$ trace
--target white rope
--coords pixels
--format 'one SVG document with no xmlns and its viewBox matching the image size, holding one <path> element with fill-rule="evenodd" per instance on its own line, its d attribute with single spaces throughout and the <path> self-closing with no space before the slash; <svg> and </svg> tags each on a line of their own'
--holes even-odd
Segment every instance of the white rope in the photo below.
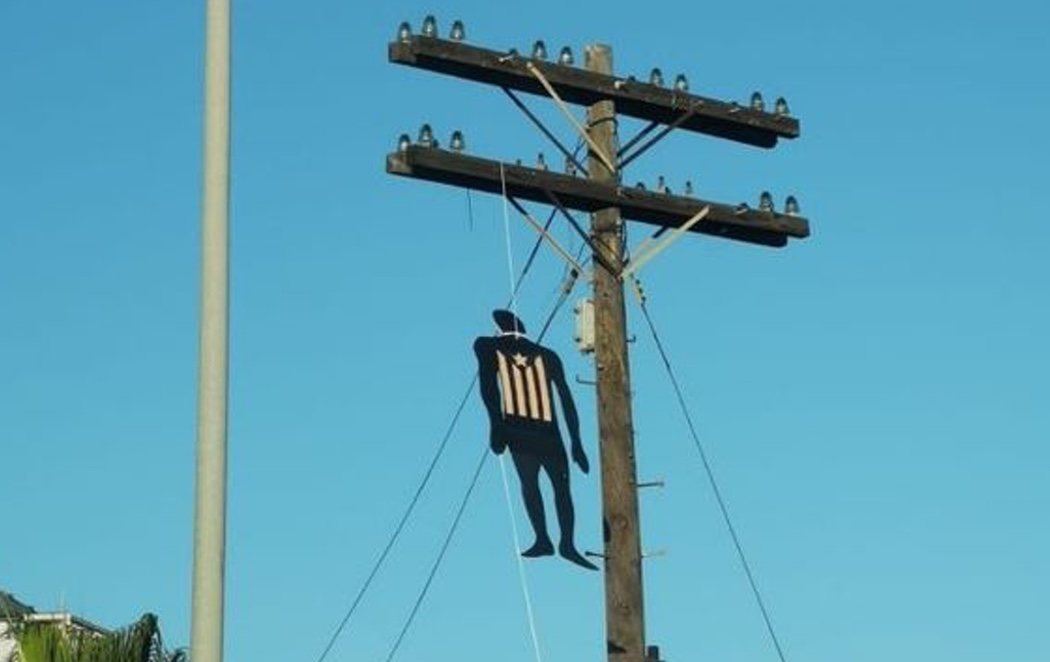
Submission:
<svg viewBox="0 0 1050 662">
<path fill-rule="evenodd" d="M 511 296 L 511 310 L 517 317 L 517 308 L 516 299 L 517 289 L 515 286 L 515 272 L 514 267 L 510 233 L 510 226 L 507 191 L 505 173 L 502 161 L 500 167 L 501 186 L 502 190 L 504 223 L 505 231 L 505 240 L 510 288 Z"/>
<path fill-rule="evenodd" d="M 499 459 L 500 469 L 502 477 L 504 492 L 511 528 L 514 554 L 517 561 L 518 571 L 536 662 L 542 662 L 542 658 L 532 605 L 523 558 L 518 530 L 510 493 L 510 489 L 505 464 L 505 454 L 500 454 Z M 516 290 L 510 230 L 510 223 L 504 167 L 501 162 L 500 169 L 503 203 L 505 239 L 511 296 L 511 311 L 517 316 Z"/>
<path fill-rule="evenodd" d="M 621 273 L 621 279 L 631 278 L 642 266 L 675 241 L 696 224 L 707 216 L 711 208 L 708 204 L 681 226 L 677 228 L 666 237 L 650 246 L 648 239 L 640 244 L 631 260 Z M 643 247 L 647 249 L 643 253 Z"/>
<path fill-rule="evenodd" d="M 515 555 L 517 562 L 519 574 L 534 651 L 537 662 L 542 662 L 540 647 L 524 564 L 521 554 L 520 541 L 514 512 L 510 495 L 510 491 L 505 464 L 505 456 L 501 454 L 498 458 L 503 482 L 504 492 L 508 509 L 508 513 L 511 524 Z"/>
</svg>

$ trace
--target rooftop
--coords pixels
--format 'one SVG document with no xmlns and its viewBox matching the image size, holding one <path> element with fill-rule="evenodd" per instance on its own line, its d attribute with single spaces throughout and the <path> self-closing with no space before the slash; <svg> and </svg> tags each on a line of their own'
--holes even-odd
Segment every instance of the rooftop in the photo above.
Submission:
<svg viewBox="0 0 1050 662">
<path fill-rule="evenodd" d="M 34 608 L 21 602 L 10 593 L 0 590 L 0 620 L 5 620 L 13 616 L 21 616 L 36 613 Z"/>
</svg>

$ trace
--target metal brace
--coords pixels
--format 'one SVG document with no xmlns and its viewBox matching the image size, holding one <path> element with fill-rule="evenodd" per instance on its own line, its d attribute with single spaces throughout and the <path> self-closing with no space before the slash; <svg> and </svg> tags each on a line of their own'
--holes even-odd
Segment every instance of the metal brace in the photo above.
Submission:
<svg viewBox="0 0 1050 662">
<path fill-rule="evenodd" d="M 575 117 L 550 83 L 539 69 L 531 62 L 526 62 L 526 68 L 537 79 L 568 119 L 582 139 L 586 141 L 591 149 L 603 163 L 610 173 L 617 173 L 618 169 L 614 163 L 597 144 Z"/>
<path fill-rule="evenodd" d="M 507 194 L 506 198 L 522 216 L 551 246 L 568 264 L 570 268 L 574 270 L 578 273 L 584 273 L 584 269 L 547 231 L 541 224 L 537 221 L 511 196 Z"/>
<path fill-rule="evenodd" d="M 657 254 L 665 249 L 673 242 L 679 238 L 687 231 L 707 216 L 710 211 L 710 206 L 706 206 L 684 224 L 676 229 L 668 236 L 663 238 L 652 247 L 630 261 L 622 271 L 621 276 L 623 278 L 631 277 L 636 272 Z"/>
</svg>

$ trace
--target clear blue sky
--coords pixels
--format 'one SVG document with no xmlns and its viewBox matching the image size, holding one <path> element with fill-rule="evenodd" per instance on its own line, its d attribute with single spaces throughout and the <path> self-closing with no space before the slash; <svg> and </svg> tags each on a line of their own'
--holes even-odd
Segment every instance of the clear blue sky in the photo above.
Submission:
<svg viewBox="0 0 1050 662">
<path fill-rule="evenodd" d="M 596 18 L 588 6 L 562 2 L 351 3 L 235 2 L 232 326 L 227 658 L 314 661 L 407 502 L 473 371 L 470 344 L 508 292 L 499 198 L 475 195 L 471 225 L 463 191 L 386 176 L 383 161 L 399 134 L 431 121 L 442 140 L 463 128 L 472 152 L 510 160 L 554 152 L 497 90 L 386 64 L 386 45 L 401 20 L 462 18 L 474 43 L 524 49 L 541 36 L 551 49 L 597 41 L 613 44 L 619 73 L 685 72 L 699 94 L 745 100 L 753 89 L 788 97 L 804 136 L 770 152 L 685 134 L 672 136 L 629 172 L 627 179 L 694 180 L 700 195 L 730 202 L 796 193 L 814 236 L 781 252 L 691 236 L 643 270 L 652 311 L 664 335 L 791 662 L 914 660 L 1042 662 L 1050 658 L 1050 528 L 1048 244 L 1049 11 L 1037 0 L 626 4 Z M 0 586 L 42 609 L 60 605 L 109 626 L 157 611 L 171 644 L 188 644 L 194 446 L 203 2 L 0 2 L 0 344 Z M 637 309 L 630 310 L 641 478 L 665 478 L 667 489 L 643 496 L 644 547 L 670 551 L 646 564 L 648 632 L 670 660 L 775 660 Z M 531 656 L 497 463 L 489 462 L 449 556 L 398 659 L 528 662 Z M 483 408 L 474 398 L 403 541 L 330 660 L 383 660 L 432 559 L 486 436 Z M 602 660 L 601 578 L 550 560 L 527 566 L 546 661 Z M 519 303 L 527 320 L 540 318 L 552 301 L 561 265 L 545 254 Z M 575 474 L 580 546 L 600 545 L 598 480 Z M 572 374 L 590 375 L 591 364 L 572 349 L 569 319 L 562 315 L 549 338 Z M 593 391 L 576 388 L 587 447 L 597 461 Z M 512 239 L 519 265 L 532 237 L 516 220 Z M 545 114 L 566 138 L 567 126 L 547 108 Z"/>
</svg>

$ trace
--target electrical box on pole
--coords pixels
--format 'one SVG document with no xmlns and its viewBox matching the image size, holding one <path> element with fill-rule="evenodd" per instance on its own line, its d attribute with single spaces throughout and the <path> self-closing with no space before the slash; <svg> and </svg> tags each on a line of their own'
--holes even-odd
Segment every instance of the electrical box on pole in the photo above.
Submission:
<svg viewBox="0 0 1050 662">
<path fill-rule="evenodd" d="M 594 303 L 589 297 L 578 301 L 574 308 L 575 325 L 574 340 L 576 342 L 578 351 L 584 354 L 590 354 L 594 352 L 595 346 Z"/>
</svg>

